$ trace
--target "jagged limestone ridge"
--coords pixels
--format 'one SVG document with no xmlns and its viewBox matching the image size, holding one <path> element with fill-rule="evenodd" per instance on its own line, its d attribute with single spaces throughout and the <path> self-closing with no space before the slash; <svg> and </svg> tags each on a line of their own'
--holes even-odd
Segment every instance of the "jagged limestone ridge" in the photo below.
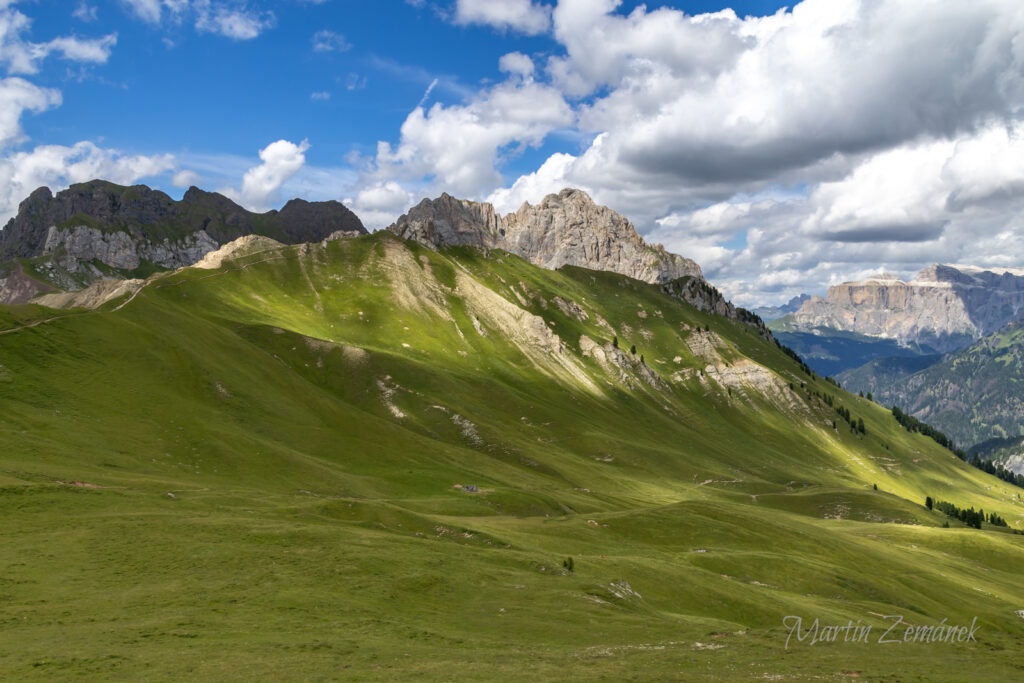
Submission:
<svg viewBox="0 0 1024 683">
<path fill-rule="evenodd" d="M 460 200 L 445 194 L 436 199 L 425 199 L 387 229 L 403 238 L 414 240 L 434 248 L 445 246 L 471 246 L 487 249 L 503 249 L 520 256 L 537 265 L 551 269 L 571 265 L 620 273 L 649 283 L 666 283 L 684 276 L 703 277 L 700 268 L 694 261 L 669 252 L 660 245 L 648 245 L 625 217 L 606 207 L 598 205 L 582 190 L 566 189 L 557 194 L 548 195 L 536 206 L 526 203 L 515 213 L 499 216 L 491 204 Z"/>
</svg>

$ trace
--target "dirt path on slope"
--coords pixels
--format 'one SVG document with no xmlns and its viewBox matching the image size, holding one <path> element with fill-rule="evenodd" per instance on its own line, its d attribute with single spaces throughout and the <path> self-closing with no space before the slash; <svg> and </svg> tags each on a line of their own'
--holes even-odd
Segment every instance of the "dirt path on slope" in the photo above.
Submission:
<svg viewBox="0 0 1024 683">
<path fill-rule="evenodd" d="M 4 330 L 0 330 L 0 335 L 11 334 L 58 320 L 103 312 L 96 309 L 86 311 L 54 316 Z M 196 280 L 204 280 L 231 272 L 241 271 L 258 264 L 274 260 L 282 260 L 288 257 L 281 255 L 260 260 L 234 268 L 222 268 Z M 137 290 L 125 301 L 109 311 L 112 312 L 119 311 L 132 301 L 150 285 L 157 289 L 168 286 L 178 286 L 191 281 L 182 280 L 177 282 L 156 284 L 156 280 L 145 284 Z"/>
</svg>

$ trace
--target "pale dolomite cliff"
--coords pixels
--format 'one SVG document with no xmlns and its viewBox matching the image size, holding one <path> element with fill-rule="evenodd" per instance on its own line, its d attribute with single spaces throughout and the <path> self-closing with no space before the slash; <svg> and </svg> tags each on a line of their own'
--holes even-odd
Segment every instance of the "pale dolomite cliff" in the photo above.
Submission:
<svg viewBox="0 0 1024 683">
<path fill-rule="evenodd" d="M 976 339 L 990 334 L 1012 321 L 1024 316 L 1024 269 L 985 269 L 969 266 L 933 265 L 921 271 L 913 280 L 906 282 L 885 273 L 863 281 L 849 282 L 831 287 L 826 298 L 816 296 L 805 302 L 793 316 L 793 322 L 798 329 L 824 327 L 878 337 L 894 339 L 904 344 L 920 344 L 944 352 L 962 348 Z"/>
<path fill-rule="evenodd" d="M 424 200 L 387 229 L 404 239 L 414 240 L 434 248 L 445 246 L 470 246 L 488 249 L 502 249 L 520 256 L 534 264 L 551 269 L 569 265 L 614 272 L 652 283 L 665 283 L 686 276 L 702 278 L 701 269 L 694 261 L 669 252 L 660 245 L 648 245 L 625 217 L 606 207 L 598 205 L 582 190 L 568 189 L 546 197 L 536 206 L 526 203 L 515 213 L 500 217 L 491 204 L 456 199 L 447 194 L 433 200 Z"/>
</svg>

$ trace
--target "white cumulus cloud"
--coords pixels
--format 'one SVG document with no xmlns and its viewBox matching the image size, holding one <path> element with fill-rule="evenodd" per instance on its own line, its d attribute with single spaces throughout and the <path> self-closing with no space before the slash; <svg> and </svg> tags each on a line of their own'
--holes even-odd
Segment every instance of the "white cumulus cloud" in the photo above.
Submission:
<svg viewBox="0 0 1024 683">
<path fill-rule="evenodd" d="M 244 3 L 240 6 L 231 6 L 220 4 L 214 5 L 208 0 L 192 0 L 196 15 L 195 27 L 198 31 L 216 34 L 236 40 L 249 40 L 257 37 L 265 30 L 274 26 L 276 22 L 274 14 L 269 11 L 263 12 L 248 8 Z"/>
<path fill-rule="evenodd" d="M 101 178 L 120 184 L 131 184 L 144 177 L 157 175 L 174 168 L 174 158 L 170 155 L 126 155 L 115 150 L 102 148 L 90 142 L 80 142 L 71 146 L 47 145 L 38 146 L 30 150 L 11 153 L 0 158 L 0 226 L 16 214 L 18 204 L 34 190 L 44 185 L 57 192 L 70 184 Z"/>
<path fill-rule="evenodd" d="M 502 158 L 519 153 L 526 147 L 539 146 L 554 129 L 572 124 L 573 113 L 560 93 L 552 87 L 517 78 L 491 87 L 467 103 L 447 106 L 437 102 L 428 110 L 418 105 L 402 124 L 400 140 L 396 146 L 379 141 L 377 153 L 364 177 L 363 187 L 377 187 L 390 181 L 403 183 L 421 193 L 429 194 L 445 191 L 461 196 L 476 197 L 499 185 L 503 179 L 497 167 Z"/>
<path fill-rule="evenodd" d="M 0 79 L 0 149 L 21 140 L 23 136 L 20 120 L 24 111 L 40 112 L 60 105 L 62 100 L 60 92 L 54 89 L 39 87 L 21 78 L 12 77 Z"/>
<path fill-rule="evenodd" d="M 151 23 L 159 23 L 162 15 L 162 5 L 161 0 L 121 0 L 136 16 L 144 21 Z"/>
<path fill-rule="evenodd" d="M 704 264 L 713 278 L 742 303 L 777 302 L 804 291 L 821 292 L 831 284 L 886 270 L 908 277 L 932 262 L 965 263 L 993 267 L 1024 264 L 1024 124 L 991 123 L 971 135 L 923 140 L 867 155 L 841 178 L 823 182 L 801 192 L 750 197 L 737 196 L 697 210 L 673 213 L 660 220 L 651 235 L 679 250 L 692 252 L 746 235 L 745 243 L 723 252 L 721 258 Z"/>
<path fill-rule="evenodd" d="M 501 30 L 512 30 L 531 35 L 545 33 L 550 27 L 551 8 L 546 5 L 534 3 L 530 0 L 457 0 L 455 10 L 455 22 L 459 24 L 469 24 L 488 25 Z"/>
<path fill-rule="evenodd" d="M 345 204 L 357 212 L 362 222 L 366 225 L 377 228 L 384 227 L 391 223 L 399 215 L 407 210 L 415 201 L 414 195 L 395 181 L 380 181 L 372 185 L 361 189 L 354 198 L 345 200 Z"/>
<path fill-rule="evenodd" d="M 172 178 L 172 183 L 175 187 L 182 188 L 188 188 L 198 184 L 202 177 L 194 171 L 185 169 L 187 170 L 181 170 L 174 174 Z"/>
<path fill-rule="evenodd" d="M 249 169 L 244 175 L 240 189 L 227 188 L 221 192 L 253 211 L 266 211 L 274 201 L 278 199 L 278 191 L 284 183 L 298 172 L 305 164 L 305 153 L 309 148 L 309 143 L 305 140 L 298 144 L 282 139 L 268 145 L 258 153 L 262 163 Z"/>
<path fill-rule="evenodd" d="M 557 152 L 532 172 L 486 191 L 505 210 L 570 185 L 584 188 L 598 200 L 632 217 L 640 230 L 680 252 L 704 261 L 706 274 L 745 301 L 797 294 L 801 288 L 817 290 L 835 278 L 885 265 L 905 273 L 933 261 L 990 261 L 995 258 L 1023 263 L 1015 198 L 1021 191 L 1019 139 L 1024 119 L 1024 7 L 1014 0 L 909 3 L 901 0 L 806 0 L 771 16 L 739 18 L 731 10 L 694 16 L 672 8 L 622 10 L 619 0 L 560 0 L 552 13 L 553 35 L 563 49 L 548 58 L 542 79 L 559 89 L 573 106 L 577 132 L 592 141 L 579 152 Z M 514 74 L 512 57 L 498 66 Z"/>
<path fill-rule="evenodd" d="M 90 23 L 97 20 L 98 16 L 98 9 L 96 6 L 87 4 L 84 0 L 80 0 L 80 1 L 72 13 L 72 16 L 80 21 L 87 23 Z"/>
<path fill-rule="evenodd" d="M 499 70 L 506 73 L 517 75 L 525 78 L 532 76 L 535 70 L 535 66 L 533 60 L 528 56 L 519 52 L 512 52 L 502 56 L 499 61 Z"/>
<path fill-rule="evenodd" d="M 117 40 L 117 34 L 111 34 L 98 38 L 84 38 L 65 36 L 54 38 L 45 42 L 34 42 L 27 39 L 24 35 L 30 32 L 32 22 L 27 16 L 9 5 L 0 4 L 0 64 L 4 64 L 9 74 L 34 74 L 39 71 L 40 63 L 50 55 L 58 55 L 70 61 L 93 63 L 106 63 Z"/>
</svg>

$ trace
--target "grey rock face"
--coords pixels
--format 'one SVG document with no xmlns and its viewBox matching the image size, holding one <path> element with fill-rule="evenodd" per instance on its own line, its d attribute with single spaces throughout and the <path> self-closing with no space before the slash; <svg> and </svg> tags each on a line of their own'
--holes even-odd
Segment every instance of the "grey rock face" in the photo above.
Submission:
<svg viewBox="0 0 1024 683">
<path fill-rule="evenodd" d="M 978 338 L 991 334 L 1009 322 L 1024 316 L 1024 271 L 1016 269 L 991 271 L 967 266 L 934 265 L 922 270 L 911 282 L 904 282 L 892 276 L 883 275 L 863 281 L 844 283 L 830 288 L 826 298 L 816 296 L 805 302 L 793 317 L 797 328 L 825 327 L 929 346 L 942 353 L 962 348 Z"/>
<path fill-rule="evenodd" d="M 648 245 L 626 218 L 606 207 L 597 205 L 585 192 L 567 188 L 556 195 L 549 195 L 536 206 L 525 203 L 517 212 L 504 216 L 497 215 L 492 205 L 456 199 L 446 194 L 434 200 L 424 200 L 387 229 L 400 237 L 417 241 L 433 248 L 444 246 L 471 246 L 487 249 L 502 249 L 518 255 L 537 265 L 552 269 L 568 265 L 615 272 L 651 283 L 665 283 L 684 276 L 703 277 L 699 266 L 691 260 L 669 252 L 660 245 Z"/>
<path fill-rule="evenodd" d="M 50 255 L 52 261 L 69 272 L 77 274 L 89 274 L 92 270 L 86 267 L 89 261 L 97 260 L 112 268 L 131 271 L 137 268 L 146 260 L 167 269 L 174 269 L 190 265 L 219 246 L 205 231 L 200 230 L 173 242 L 167 239 L 159 241 L 150 241 L 134 238 L 126 232 L 104 232 L 98 229 L 85 226 L 58 228 L 54 226 L 49 228 L 43 248 L 43 255 Z"/>
</svg>

